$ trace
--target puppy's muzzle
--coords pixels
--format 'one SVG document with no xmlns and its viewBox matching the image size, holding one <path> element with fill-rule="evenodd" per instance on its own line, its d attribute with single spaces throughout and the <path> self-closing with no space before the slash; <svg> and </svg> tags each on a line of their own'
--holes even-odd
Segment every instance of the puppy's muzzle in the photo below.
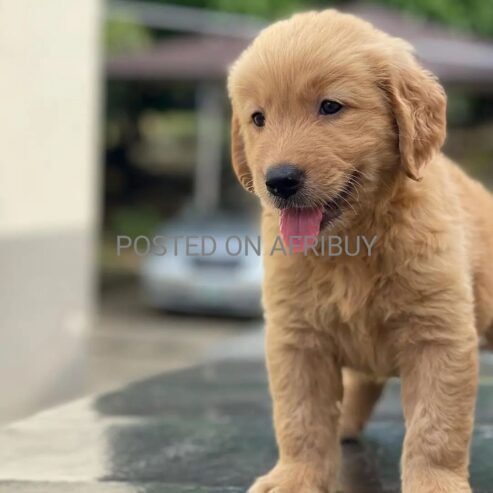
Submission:
<svg viewBox="0 0 493 493">
<path fill-rule="evenodd" d="M 268 191 L 275 196 L 283 199 L 287 199 L 297 193 L 303 186 L 305 177 L 304 172 L 297 166 L 293 164 L 279 164 L 269 168 L 266 174 L 265 183 Z"/>
</svg>

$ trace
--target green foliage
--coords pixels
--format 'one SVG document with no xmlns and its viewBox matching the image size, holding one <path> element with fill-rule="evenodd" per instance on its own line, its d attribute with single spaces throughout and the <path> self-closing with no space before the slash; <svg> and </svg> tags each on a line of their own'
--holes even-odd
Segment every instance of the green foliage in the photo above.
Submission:
<svg viewBox="0 0 493 493">
<path fill-rule="evenodd" d="M 111 229 L 116 234 L 129 236 L 134 238 L 140 235 L 149 236 L 155 231 L 156 227 L 160 224 L 161 218 L 158 211 L 154 208 L 149 206 L 137 206 L 133 205 L 128 207 L 121 207 L 114 212 L 112 220 Z"/>
<path fill-rule="evenodd" d="M 267 18 L 272 18 L 281 17 L 294 11 L 306 8 L 306 4 L 310 3 L 303 0 L 251 0 L 247 1 L 227 0 L 210 0 L 211 7 L 220 10 L 232 12 L 245 13 Z"/>
<path fill-rule="evenodd" d="M 105 43 L 106 49 L 109 54 L 113 54 L 134 52 L 149 47 L 152 43 L 152 35 L 148 29 L 136 23 L 129 17 L 122 15 L 120 17 L 107 21 L 105 27 Z"/>
<path fill-rule="evenodd" d="M 166 3 L 188 7 L 192 7 L 223 11 L 226 12 L 248 14 L 269 19 L 273 19 L 304 8 L 312 2 L 305 0 L 169 0 L 157 0 L 161 3 Z"/>
<path fill-rule="evenodd" d="M 377 3 L 390 6 L 410 12 L 416 15 L 486 36 L 493 36 L 493 0 L 375 0 L 368 3 Z M 351 0 L 151 0 L 158 3 L 177 5 L 253 15 L 267 19 L 273 19 L 285 16 L 294 11 L 337 6 L 346 3 Z M 142 33 L 132 32 L 129 27 L 129 32 L 116 31 L 119 37 L 124 39 L 128 39 L 130 43 L 138 42 Z"/>
<path fill-rule="evenodd" d="M 487 36 L 493 36 L 493 0 L 380 0 L 380 3 L 396 7 L 406 11 L 466 30 Z"/>
</svg>

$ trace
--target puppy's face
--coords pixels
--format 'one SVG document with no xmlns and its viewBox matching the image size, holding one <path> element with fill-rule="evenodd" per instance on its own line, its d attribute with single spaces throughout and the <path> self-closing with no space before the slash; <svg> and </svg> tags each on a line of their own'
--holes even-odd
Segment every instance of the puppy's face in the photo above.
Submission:
<svg viewBox="0 0 493 493">
<path fill-rule="evenodd" d="M 232 135 L 232 154 L 235 171 L 244 187 L 257 194 L 264 206 L 280 210 L 281 230 L 285 237 L 294 235 L 311 236 L 343 219 L 349 220 L 374 197 L 384 176 L 402 170 L 415 180 L 419 180 L 426 164 L 443 143 L 445 129 L 445 97 L 439 84 L 416 63 L 407 44 L 398 39 L 390 37 L 357 18 L 334 11 L 298 15 L 287 21 L 281 21 L 263 31 L 233 66 L 229 77 L 228 86 L 233 108 Z"/>
</svg>

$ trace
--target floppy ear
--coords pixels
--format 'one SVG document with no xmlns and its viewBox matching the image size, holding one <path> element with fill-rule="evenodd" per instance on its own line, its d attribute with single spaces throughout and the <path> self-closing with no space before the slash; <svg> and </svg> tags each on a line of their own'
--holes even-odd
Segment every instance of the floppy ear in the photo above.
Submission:
<svg viewBox="0 0 493 493">
<path fill-rule="evenodd" d="M 241 135 L 240 126 L 237 118 L 233 112 L 231 124 L 231 155 L 233 168 L 238 179 L 244 188 L 249 192 L 254 193 L 253 178 L 246 159 L 243 137 Z"/>
<path fill-rule="evenodd" d="M 394 71 L 391 75 L 386 89 L 389 94 L 395 119 L 398 127 L 401 163 L 407 175 L 414 180 L 419 181 L 423 178 L 423 173 L 426 166 L 440 149 L 445 139 L 446 127 L 446 96 L 442 87 L 433 74 L 422 68 L 410 55 L 405 67 L 399 66 L 393 66 Z"/>
</svg>

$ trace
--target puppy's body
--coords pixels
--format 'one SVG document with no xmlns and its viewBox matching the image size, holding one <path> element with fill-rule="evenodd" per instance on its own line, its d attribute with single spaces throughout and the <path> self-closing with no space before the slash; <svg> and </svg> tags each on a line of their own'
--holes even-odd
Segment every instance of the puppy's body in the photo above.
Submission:
<svg viewBox="0 0 493 493">
<path fill-rule="evenodd" d="M 402 399 L 407 430 L 403 455 L 403 493 L 468 492 L 468 454 L 477 381 L 477 356 L 478 334 L 493 341 L 493 271 L 488 264 L 493 252 L 493 200 L 486 190 L 438 152 L 445 133 L 445 98 L 439 85 L 413 59 L 406 44 L 379 32 L 360 20 L 332 11 L 300 15 L 265 30 L 232 69 L 229 85 L 233 106 L 233 157 L 236 173 L 246 188 L 260 196 L 263 206 L 263 245 L 272 246 L 279 234 L 279 217 L 287 217 L 287 221 L 301 217 L 298 208 L 309 207 L 322 217 L 320 237 L 339 235 L 356 242 L 356 237 L 377 238 L 371 254 L 327 256 L 265 252 L 264 302 L 266 322 L 267 360 L 280 456 L 278 465 L 251 488 L 253 492 L 291 493 L 332 491 L 337 473 L 339 437 L 355 436 L 363 427 L 389 376 L 400 376 L 402 381 Z M 290 197 L 279 196 L 267 179 L 270 170 L 285 167 L 302 169 L 301 189 Z M 320 100 L 342 100 L 344 110 L 327 118 L 316 113 Z M 261 111 L 265 120 L 259 128 L 252 128 L 249 116 Z"/>
<path fill-rule="evenodd" d="M 319 333 L 331 339 L 342 365 L 378 378 L 399 376 L 398 345 L 402 336 L 405 344 L 412 343 L 412 336 L 405 327 L 401 334 L 399 327 L 408 325 L 407 317 L 412 317 L 422 304 L 420 300 L 432 296 L 442 296 L 444 301 L 435 308 L 439 311 L 448 305 L 451 287 L 459 283 L 463 289 L 461 302 L 467 305 L 467 313 L 474 309 L 477 331 L 487 338 L 493 336 L 493 270 L 489 266 L 493 250 L 493 199 L 481 184 L 474 181 L 443 155 L 438 155 L 428 170 L 423 182 L 415 183 L 404 177 L 397 178 L 392 188 L 382 192 L 377 206 L 365 213 L 361 211 L 349 227 L 342 226 L 326 233 L 355 240 L 359 236 L 378 237 L 369 257 L 365 249 L 358 255 L 317 256 L 312 253 L 287 255 L 282 252 L 271 254 L 271 247 L 279 236 L 279 220 L 277 212 L 265 208 L 263 212 L 263 227 L 265 266 L 264 305 L 268 325 L 282 325 L 281 336 L 297 337 L 300 344 L 317 337 Z M 302 330 L 285 333 L 284 325 L 299 326 Z M 422 337 L 428 328 L 420 328 L 415 337 Z M 316 332 L 307 334 L 307 325 Z"/>
</svg>

